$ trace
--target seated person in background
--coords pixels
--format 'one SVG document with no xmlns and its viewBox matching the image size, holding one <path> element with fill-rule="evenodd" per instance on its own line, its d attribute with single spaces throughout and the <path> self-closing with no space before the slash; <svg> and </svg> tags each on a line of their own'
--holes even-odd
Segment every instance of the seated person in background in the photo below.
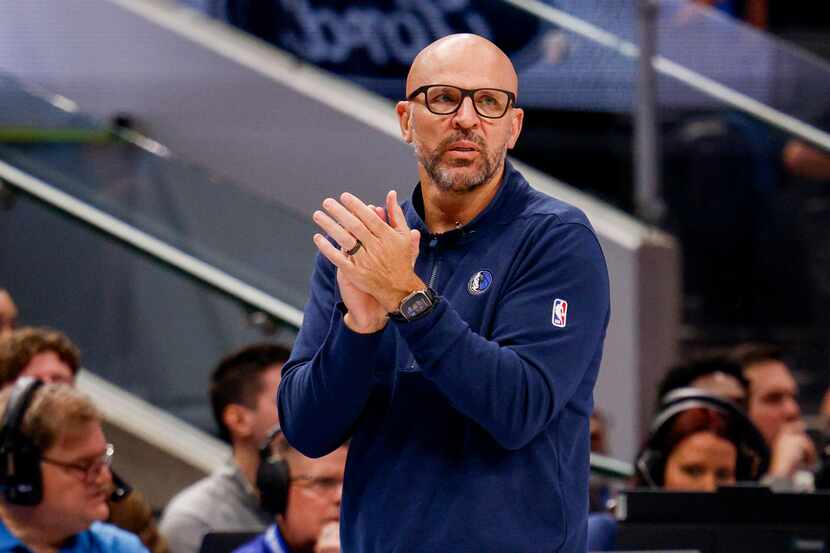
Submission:
<svg viewBox="0 0 830 553">
<path fill-rule="evenodd" d="M 709 354 L 672 367 L 667 372 L 658 387 L 658 402 L 669 393 L 678 388 L 691 387 L 704 390 L 726 398 L 746 410 L 749 383 L 743 373 L 742 366 L 724 354 Z"/>
<path fill-rule="evenodd" d="M 106 519 L 109 511 L 107 499 L 113 481 L 109 467 L 113 450 L 106 442 L 101 425 L 101 416 L 87 397 L 66 384 L 44 384 L 36 379 L 22 378 L 15 385 L 0 392 L 0 411 L 3 415 L 0 437 L 0 487 L 2 494 L 0 501 L 0 551 L 69 552 L 92 551 L 96 552 L 147 553 L 137 536 L 100 521 Z"/>
<path fill-rule="evenodd" d="M 0 340 L 0 387 L 6 387 L 23 375 L 37 378 L 47 383 L 62 383 L 73 384 L 80 365 L 80 351 L 63 333 L 49 328 L 23 327 L 12 332 Z"/>
<path fill-rule="evenodd" d="M 589 423 L 590 441 L 591 446 L 590 449 L 591 453 L 597 453 L 603 455 L 608 455 L 607 436 L 607 423 L 605 414 L 600 409 L 595 407 L 591 415 Z"/>
<path fill-rule="evenodd" d="M 273 431 L 259 454 L 262 460 L 257 476 L 257 485 L 261 495 L 262 507 L 276 519 L 262 535 L 237 549 L 234 553 L 339 553 L 339 519 L 342 488 L 347 452 L 346 444 L 322 457 L 314 459 L 306 457 L 291 447 L 278 428 Z"/>
<path fill-rule="evenodd" d="M 823 396 L 822 401 L 820 407 L 820 414 L 824 419 L 825 423 L 825 427 L 830 426 L 830 388 L 828 388 Z M 826 428 L 825 433 L 829 428 Z"/>
<path fill-rule="evenodd" d="M 813 489 L 812 475 L 810 471 L 817 461 L 815 445 L 807 434 L 798 401 L 798 386 L 784 359 L 782 349 L 766 344 L 742 344 L 733 349 L 731 355 L 742 366 L 744 374 L 749 382 L 748 415 L 764 437 L 772 453 L 770 468 L 763 480 L 775 488 L 807 491 Z"/>
<path fill-rule="evenodd" d="M 0 339 L 13 331 L 17 323 L 18 311 L 16 306 L 7 290 L 0 288 Z"/>
<path fill-rule="evenodd" d="M 80 367 L 80 351 L 62 332 L 46 328 L 23 327 L 0 339 L 0 388 L 12 386 L 20 377 L 32 377 L 47 383 L 59 383 L 74 385 L 76 375 Z M 125 483 L 113 475 L 118 482 L 112 489 L 127 490 L 124 495 L 110 497 L 109 508 L 109 522 L 138 535 L 146 546 L 154 553 L 167 553 L 167 543 L 158 532 L 152 510 L 140 492 L 128 487 Z"/>
<path fill-rule="evenodd" d="M 752 424 L 734 404 L 717 395 L 693 388 L 679 388 L 663 399 L 662 409 L 655 417 L 650 435 L 635 462 L 635 485 L 682 491 L 715 491 L 718 486 L 733 484 L 737 481 L 757 481 L 767 468 L 769 454 L 762 436 Z"/>
<path fill-rule="evenodd" d="M 608 510 L 608 503 L 612 493 L 612 488 L 611 483 L 605 476 L 592 473 L 589 478 L 589 512 L 604 512 Z M 589 424 L 591 454 L 608 455 L 607 434 L 607 421 L 605 415 L 599 408 L 595 407 L 591 414 Z"/>
<path fill-rule="evenodd" d="M 172 553 L 197 553 L 204 537 L 208 532 L 231 531 L 263 531 L 273 520 L 273 516 L 261 509 L 255 485 L 257 472 L 260 464 L 260 446 L 268 436 L 269 429 L 279 424 L 275 399 L 280 380 L 282 366 L 289 356 L 288 349 L 276 345 L 259 344 L 247 347 L 222 360 L 212 374 L 210 386 L 210 397 L 214 415 L 222 437 L 232 445 L 233 456 L 223 468 L 185 489 L 173 498 L 163 513 L 160 529 L 167 539 Z"/>
</svg>

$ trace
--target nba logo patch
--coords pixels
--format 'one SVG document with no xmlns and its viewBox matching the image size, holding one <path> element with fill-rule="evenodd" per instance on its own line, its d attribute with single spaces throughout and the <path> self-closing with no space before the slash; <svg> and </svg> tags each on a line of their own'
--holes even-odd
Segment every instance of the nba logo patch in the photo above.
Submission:
<svg viewBox="0 0 830 553">
<path fill-rule="evenodd" d="M 557 327 L 563 328 L 566 326 L 567 320 L 568 302 L 562 299 L 556 298 L 553 303 L 552 316 L 552 324 Z"/>
</svg>

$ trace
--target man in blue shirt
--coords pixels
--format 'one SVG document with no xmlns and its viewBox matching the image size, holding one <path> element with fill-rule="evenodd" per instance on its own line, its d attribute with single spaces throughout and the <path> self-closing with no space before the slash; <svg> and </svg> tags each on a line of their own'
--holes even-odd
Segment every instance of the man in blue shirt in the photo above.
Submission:
<svg viewBox="0 0 830 553">
<path fill-rule="evenodd" d="M 24 551 L 148 553 L 137 536 L 100 521 L 107 518 L 109 511 L 107 502 L 112 486 L 112 475 L 109 468 L 113 452 L 112 444 L 107 444 L 102 431 L 100 414 L 86 396 L 67 384 L 44 384 L 40 381 L 23 376 L 15 385 L 0 392 L 0 413 L 4 413 L 0 437 L 0 552 Z"/>
<path fill-rule="evenodd" d="M 272 450 L 276 455 L 265 462 L 271 466 L 265 470 L 274 476 L 258 478 L 263 506 L 275 511 L 275 522 L 261 535 L 233 552 L 236 553 L 339 553 L 339 520 L 343 478 L 347 452 L 346 446 L 342 446 L 331 453 L 316 459 L 307 458 L 293 449 L 279 432 L 273 442 Z"/>
<path fill-rule="evenodd" d="M 608 275 L 602 251 L 586 216 L 578 209 L 533 190 L 505 158 L 521 133 L 524 112 L 516 106 L 519 79 L 508 57 L 490 41 L 474 35 L 450 35 L 430 45 L 414 59 L 407 81 L 407 99 L 396 105 L 402 137 L 414 147 L 420 181 L 410 201 L 399 207 L 394 190 L 387 195 L 384 209 L 368 205 L 349 193 L 326 199 L 312 218 L 328 236 L 315 235 L 318 257 L 302 329 L 284 371 L 278 401 L 283 428 L 290 443 L 309 456 L 321 456 L 351 438 L 341 514 L 343 552 L 585 552 L 588 503 L 589 416 L 609 313 Z"/>
</svg>

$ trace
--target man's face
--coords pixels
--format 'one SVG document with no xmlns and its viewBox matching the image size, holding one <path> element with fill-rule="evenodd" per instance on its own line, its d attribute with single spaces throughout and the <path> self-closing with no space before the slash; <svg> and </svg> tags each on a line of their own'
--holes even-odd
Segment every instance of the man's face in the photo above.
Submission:
<svg viewBox="0 0 830 553">
<path fill-rule="evenodd" d="M 282 364 L 278 364 L 270 367 L 261 374 L 261 391 L 257 397 L 255 407 L 252 412 L 253 416 L 252 425 L 252 436 L 256 444 L 261 444 L 266 438 L 270 429 L 279 423 L 276 402 L 276 397 L 281 377 L 281 370 Z"/>
<path fill-rule="evenodd" d="M 15 327 L 18 315 L 18 311 L 17 308 L 9 294 L 5 291 L 0 291 L 0 338 L 11 333 Z"/>
<path fill-rule="evenodd" d="M 462 193 L 476 188 L 489 181 L 501 168 L 508 149 L 513 147 L 520 131 L 523 114 L 519 108 L 509 108 L 503 118 L 493 119 L 482 117 L 475 111 L 472 99 L 467 96 L 454 114 L 436 115 L 426 108 L 424 94 L 420 94 L 411 101 L 399 103 L 398 110 L 404 138 L 413 144 L 418 161 L 432 182 L 441 190 Z M 421 86 L 435 84 L 451 85 L 466 89 L 493 88 L 516 92 L 515 77 L 510 66 L 490 50 L 473 47 L 431 57 L 427 63 L 413 65 L 412 81 L 408 87 L 409 93 Z"/>
<path fill-rule="evenodd" d="M 285 514 L 277 516 L 281 531 L 292 551 L 299 553 L 305 551 L 313 551 L 314 546 L 324 526 L 339 519 L 342 488 L 347 452 L 347 447 L 341 447 L 328 455 L 317 459 L 307 458 L 294 451 L 288 458 L 292 480 L 289 488 Z"/>
<path fill-rule="evenodd" d="M 34 355 L 22 372 L 20 376 L 27 376 L 42 380 L 46 383 L 61 383 L 73 385 L 75 376 L 70 367 L 64 362 L 59 357 L 55 352 L 48 351 Z"/>
<path fill-rule="evenodd" d="M 112 483 L 112 476 L 108 467 L 100 461 L 107 449 L 107 444 L 99 422 L 88 422 L 75 432 L 65 432 L 55 445 L 44 451 L 42 456 L 52 461 L 41 460 L 41 467 L 43 479 L 43 501 L 35 508 L 36 518 L 53 529 L 55 525 L 60 525 L 63 535 L 69 536 L 84 530 L 97 520 L 105 520 L 109 514 L 107 502 Z M 72 464 L 78 467 L 63 466 L 55 463 Z M 80 467 L 92 467 L 85 472 Z"/>
<path fill-rule="evenodd" d="M 780 361 L 770 360 L 746 366 L 745 374 L 750 383 L 748 415 L 764 436 L 768 443 L 772 444 L 783 426 L 789 423 L 798 422 L 801 416 L 800 408 L 797 402 L 798 392 L 797 385 L 786 365 Z"/>
</svg>

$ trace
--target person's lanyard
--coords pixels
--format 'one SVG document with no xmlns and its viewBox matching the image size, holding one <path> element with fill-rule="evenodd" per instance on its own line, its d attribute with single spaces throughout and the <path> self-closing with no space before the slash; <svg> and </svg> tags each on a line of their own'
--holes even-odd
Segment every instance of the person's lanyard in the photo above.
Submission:
<svg viewBox="0 0 830 553">
<path fill-rule="evenodd" d="M 290 553 L 290 550 L 283 540 L 282 536 L 277 531 L 277 524 L 273 524 L 265 531 L 265 543 L 270 553 Z"/>
</svg>

